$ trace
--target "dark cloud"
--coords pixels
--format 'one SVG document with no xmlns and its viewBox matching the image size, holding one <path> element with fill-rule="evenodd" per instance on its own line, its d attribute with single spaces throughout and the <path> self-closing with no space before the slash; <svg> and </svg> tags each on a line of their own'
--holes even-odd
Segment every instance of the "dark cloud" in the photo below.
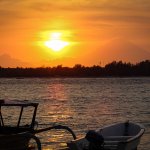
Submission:
<svg viewBox="0 0 150 150">
<path fill-rule="evenodd" d="M 127 24 L 134 23 L 145 24 L 149 24 L 150 26 L 150 16 L 146 16 L 132 15 L 128 14 L 130 15 L 118 14 L 119 15 L 111 14 L 104 15 L 100 14 L 93 14 L 92 16 L 92 14 L 88 16 L 84 16 L 83 19 L 87 20 L 96 21 L 109 21 L 113 22 L 111 21 L 120 22 L 126 22 Z"/>
<path fill-rule="evenodd" d="M 53 4 L 55 3 L 49 2 L 45 2 L 47 3 L 40 1 L 42 2 L 35 2 L 30 4 L 30 8 L 34 10 L 43 12 L 44 10 L 44 12 L 47 11 L 49 11 L 47 12 L 54 10 L 52 11 L 56 10 L 56 8 L 57 6 Z"/>
<path fill-rule="evenodd" d="M 1 0 L 0 5 L 0 16 L 2 21 L 0 21 L 0 22 L 4 21 L 11 19 L 19 19 L 25 17 L 32 17 L 34 18 L 36 16 L 32 16 L 33 11 L 39 11 L 43 16 L 47 15 L 44 13 L 50 13 L 48 14 L 55 13 L 60 13 L 64 11 L 68 11 L 71 13 L 75 13 L 80 12 L 81 15 L 85 15 L 81 13 L 91 14 L 89 13 L 95 13 L 95 16 L 92 15 L 92 17 L 98 19 L 97 16 L 101 13 L 100 17 L 101 16 L 105 15 L 104 13 L 110 14 L 110 15 L 115 12 L 116 12 L 115 16 L 117 17 L 113 19 L 123 20 L 124 18 L 128 21 L 126 14 L 133 14 L 133 17 L 136 17 L 132 20 L 140 20 L 142 19 L 138 19 L 138 16 L 135 16 L 134 14 L 138 12 L 139 14 L 139 12 L 143 13 L 144 11 L 148 15 L 147 19 L 149 19 L 150 13 L 150 1 L 148 0 L 125 0 L 110 0 L 105 0 L 101 1 L 97 0 L 69 0 L 71 1 L 65 0 L 50 1 L 48 0 L 34 0 L 30 1 L 28 0 L 24 1 L 14 0 Z M 122 14 L 124 15 L 123 19 L 121 18 L 123 17 L 119 15 L 121 14 Z M 27 13 L 31 11 L 31 14 Z M 145 20 L 144 16 L 142 20 Z M 142 17 L 140 15 L 139 18 Z M 109 18 L 107 19 L 111 19 L 111 17 Z M 105 17 L 104 19 L 107 17 L 103 16 Z M 130 16 L 129 20 L 130 18 L 132 19 Z"/>
<path fill-rule="evenodd" d="M 117 0 L 102 0 L 104 1 L 96 0 L 69 0 L 71 1 L 65 0 L 59 0 L 55 1 L 43 0 L 40 1 L 32 0 L 32 2 L 27 2 L 30 3 L 30 8 L 37 11 L 44 11 L 51 12 L 52 10 L 59 11 L 68 11 L 72 12 L 77 11 L 103 11 L 107 10 L 116 11 L 127 11 L 131 10 L 132 12 L 135 11 L 148 11 L 149 13 L 150 7 L 150 1 L 148 0 L 142 0 L 144 1 L 138 0 Z"/>
<path fill-rule="evenodd" d="M 2 29 L 8 27 L 13 27 L 13 25 L 17 23 L 23 19 L 27 19 L 28 17 L 24 14 L 25 13 L 20 10 L 14 9 L 0 9 L 0 30 L 4 30 Z"/>
<path fill-rule="evenodd" d="M 17 11 L 9 10 L 0 10 L 0 17 L 1 17 L 0 21 L 0 25 L 8 25 L 6 24 L 11 25 L 8 23 L 13 23 L 14 21 L 19 19 L 20 17 L 19 13 L 15 12 Z"/>
<path fill-rule="evenodd" d="M 20 3 L 22 1 L 18 0 L 1 0 L 0 3 L 1 4 L 9 4 Z"/>
<path fill-rule="evenodd" d="M 142 0 L 144 1 L 138 0 L 125 0 L 127 1 L 121 0 L 112 0 L 111 2 L 108 0 L 101 1 L 97 0 L 93 1 L 94 0 L 74 0 L 70 1 L 66 0 L 58 0 L 55 2 L 50 2 L 46 0 L 44 2 L 44 0 L 40 2 L 35 2 L 31 3 L 30 8 L 34 10 L 39 11 L 43 13 L 47 12 L 48 13 L 58 12 L 69 11 L 68 14 L 64 17 L 69 17 L 70 14 L 78 14 L 79 17 L 78 20 L 82 19 L 87 21 L 90 22 L 90 21 L 95 22 L 93 25 L 102 24 L 107 24 L 109 27 L 109 24 L 104 22 L 105 23 L 99 23 L 96 21 L 108 21 L 124 23 L 126 22 L 127 24 L 132 23 L 139 24 L 143 24 L 149 26 L 150 22 L 150 1 L 148 0 Z"/>
</svg>

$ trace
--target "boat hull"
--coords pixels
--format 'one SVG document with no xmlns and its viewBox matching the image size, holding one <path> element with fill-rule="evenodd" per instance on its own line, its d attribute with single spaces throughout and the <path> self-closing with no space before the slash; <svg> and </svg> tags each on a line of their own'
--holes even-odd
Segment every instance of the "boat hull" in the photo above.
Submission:
<svg viewBox="0 0 150 150">
<path fill-rule="evenodd" d="M 123 123 L 119 123 L 110 125 L 103 128 L 101 128 L 94 131 L 104 137 L 103 149 L 116 150 L 136 150 L 140 142 L 141 137 L 143 134 L 145 130 L 143 126 L 142 125 L 130 122 L 127 122 Z M 72 150 L 82 150 L 86 149 L 88 150 L 90 146 L 88 145 L 92 144 L 84 137 L 85 138 L 78 139 L 67 143 L 68 147 Z"/>
</svg>

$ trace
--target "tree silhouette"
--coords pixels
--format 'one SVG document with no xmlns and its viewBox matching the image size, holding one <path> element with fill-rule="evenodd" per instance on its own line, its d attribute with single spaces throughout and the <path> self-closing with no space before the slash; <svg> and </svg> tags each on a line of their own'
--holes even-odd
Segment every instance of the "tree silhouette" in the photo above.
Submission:
<svg viewBox="0 0 150 150">
<path fill-rule="evenodd" d="M 61 65 L 59 65 L 55 67 L 51 67 L 27 68 L 18 67 L 14 68 L 4 68 L 0 66 L 0 77 L 14 77 L 18 78 L 27 77 L 106 77 L 123 77 L 130 76 L 128 77 L 139 76 L 150 76 L 150 60 L 146 60 L 136 64 L 126 63 L 127 62 L 124 63 L 121 61 L 118 62 L 114 61 L 110 63 L 105 65 L 104 67 L 98 66 L 95 65 L 90 67 L 86 67 L 80 64 L 77 64 L 73 67 L 72 68 L 68 67 L 64 67 Z"/>
</svg>

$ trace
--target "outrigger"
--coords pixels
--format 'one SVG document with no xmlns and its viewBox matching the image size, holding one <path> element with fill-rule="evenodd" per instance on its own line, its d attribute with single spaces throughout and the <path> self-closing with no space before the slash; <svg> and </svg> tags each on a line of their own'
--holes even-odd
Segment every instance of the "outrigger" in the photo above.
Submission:
<svg viewBox="0 0 150 150">
<path fill-rule="evenodd" d="M 38 150 L 41 150 L 41 144 L 40 140 L 36 135 L 36 134 L 54 129 L 64 129 L 71 133 L 73 140 L 68 142 L 67 143 L 68 148 L 65 149 L 70 150 L 137 150 L 138 145 L 142 136 L 143 135 L 145 130 L 143 126 L 139 124 L 133 123 L 128 121 L 128 122 L 113 124 L 96 130 L 92 130 L 87 133 L 85 137 L 78 139 L 76 137 L 75 133 L 69 127 L 60 125 L 52 126 L 46 128 L 40 129 L 35 129 L 36 124 L 37 126 L 36 117 L 38 103 L 5 103 L 5 101 L 4 100 L 0 100 L 0 150 L 29 150 L 29 143 L 32 138 L 36 141 Z M 20 107 L 20 112 L 18 118 L 17 124 L 15 126 L 11 125 L 6 125 L 4 121 L 2 108 L 4 107 L 8 107 L 6 108 L 15 107 Z M 27 107 L 31 107 L 33 108 L 33 112 L 31 122 L 32 123 L 23 125 L 21 123 L 24 110 Z"/>
<path fill-rule="evenodd" d="M 38 150 L 41 150 L 41 143 L 38 137 L 36 137 L 36 134 L 46 131 L 54 129 L 64 129 L 68 131 L 72 134 L 74 140 L 75 138 L 76 140 L 76 136 L 74 133 L 69 127 L 60 125 L 53 126 L 42 129 L 35 129 L 35 127 L 37 124 L 36 120 L 36 115 L 37 111 L 38 103 L 5 103 L 5 101 L 4 100 L 0 100 L 0 150 L 28 150 L 29 148 L 29 142 L 32 138 L 33 139 L 35 140 L 37 144 Z M 3 110 L 2 112 L 3 107 L 7 108 L 14 107 L 20 107 L 20 112 L 18 118 L 17 124 L 13 126 L 14 125 L 6 125 L 4 121 L 3 114 Z M 34 110 L 33 111 L 31 122 L 30 124 L 21 125 L 22 118 L 24 110 L 26 107 L 30 107 Z"/>
</svg>

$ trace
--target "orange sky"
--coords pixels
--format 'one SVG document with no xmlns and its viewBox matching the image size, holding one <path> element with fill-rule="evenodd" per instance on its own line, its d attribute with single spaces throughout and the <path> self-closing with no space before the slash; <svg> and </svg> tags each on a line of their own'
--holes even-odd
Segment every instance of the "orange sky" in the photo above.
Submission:
<svg viewBox="0 0 150 150">
<path fill-rule="evenodd" d="M 150 0 L 99 0 L 59 0 L 55 1 L 49 0 L 0 0 L 0 66 L 5 67 L 12 67 L 21 66 L 25 67 L 52 66 L 56 66 L 61 64 L 64 66 L 74 66 L 74 64 L 81 64 L 88 66 L 108 63 L 113 60 L 119 60 L 135 62 L 145 59 L 150 59 Z M 64 40 L 71 43 L 59 52 L 53 52 L 52 49 L 48 48 L 43 43 L 48 40 L 51 32 L 61 32 Z"/>
</svg>

